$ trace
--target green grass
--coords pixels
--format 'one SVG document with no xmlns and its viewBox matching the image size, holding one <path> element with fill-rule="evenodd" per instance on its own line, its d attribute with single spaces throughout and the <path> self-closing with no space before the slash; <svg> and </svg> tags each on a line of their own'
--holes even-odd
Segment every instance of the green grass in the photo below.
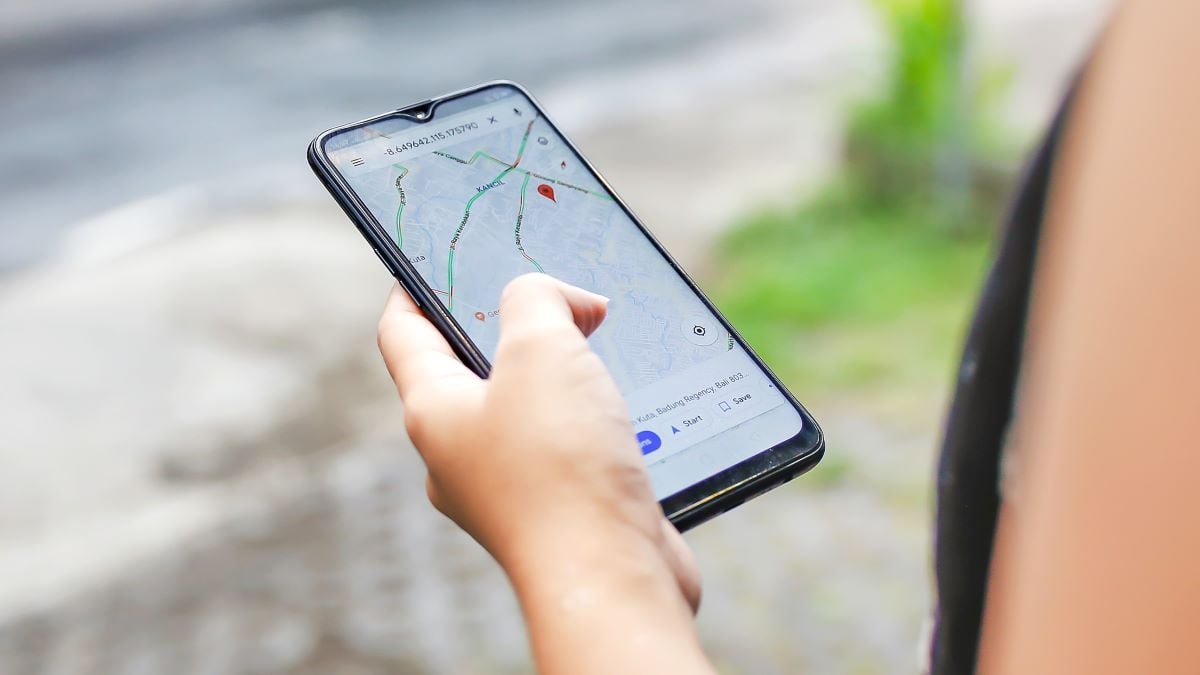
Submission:
<svg viewBox="0 0 1200 675">
<path fill-rule="evenodd" d="M 853 470 L 854 466 L 848 455 L 843 453 L 831 453 L 824 456 L 821 461 L 810 473 L 806 475 L 803 483 L 807 488 L 828 489 L 840 485 L 846 480 Z"/>
<path fill-rule="evenodd" d="M 968 234 L 948 235 L 935 210 L 919 203 L 875 207 L 848 181 L 842 181 L 795 210 L 765 212 L 734 228 L 717 246 L 722 260 L 721 275 L 709 283 L 718 304 L 766 361 L 797 391 L 819 392 L 818 396 L 859 395 L 868 390 L 912 391 L 946 383 L 985 267 L 991 227 L 958 228 Z"/>
</svg>

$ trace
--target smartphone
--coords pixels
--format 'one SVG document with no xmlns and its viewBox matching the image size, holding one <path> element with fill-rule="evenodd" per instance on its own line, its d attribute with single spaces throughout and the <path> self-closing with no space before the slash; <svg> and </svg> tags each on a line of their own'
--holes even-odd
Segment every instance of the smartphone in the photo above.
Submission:
<svg viewBox="0 0 1200 675">
<path fill-rule="evenodd" d="M 824 453 L 823 434 L 814 419 L 766 366 L 524 88 L 501 80 L 435 98 L 321 133 L 309 146 L 309 164 L 393 275 L 448 340 L 461 360 L 484 378 L 498 341 L 498 297 L 508 281 L 526 272 L 541 272 L 610 298 L 607 320 L 588 340 L 621 390 L 657 497 L 670 522 L 684 531 L 814 467 Z"/>
</svg>

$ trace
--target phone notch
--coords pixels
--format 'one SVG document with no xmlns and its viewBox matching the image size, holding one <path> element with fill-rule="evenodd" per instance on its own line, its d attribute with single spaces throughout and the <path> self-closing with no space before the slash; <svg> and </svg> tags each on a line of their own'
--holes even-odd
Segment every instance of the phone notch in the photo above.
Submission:
<svg viewBox="0 0 1200 675">
<path fill-rule="evenodd" d="M 409 118 L 418 122 L 425 122 L 432 118 L 434 108 L 436 104 L 435 100 L 430 99 L 417 104 L 396 110 L 396 114 Z"/>
</svg>

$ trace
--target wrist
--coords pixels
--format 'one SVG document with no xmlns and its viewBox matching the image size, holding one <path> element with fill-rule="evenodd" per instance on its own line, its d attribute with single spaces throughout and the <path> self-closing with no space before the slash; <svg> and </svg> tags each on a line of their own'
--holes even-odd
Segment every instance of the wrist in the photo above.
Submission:
<svg viewBox="0 0 1200 675">
<path fill-rule="evenodd" d="M 682 608 L 690 624 L 692 613 L 667 559 L 660 521 L 645 525 L 612 517 L 592 519 L 560 512 L 539 519 L 537 526 L 527 525 L 508 539 L 509 544 L 497 558 L 508 575 L 519 599 L 528 612 L 543 609 L 538 603 L 549 603 L 552 611 L 588 612 L 591 606 L 620 600 L 652 603 L 666 609 Z"/>
<path fill-rule="evenodd" d="M 597 522 L 559 514 L 541 519 L 537 527 L 523 526 L 520 532 L 511 532 L 495 555 L 519 594 L 524 590 L 585 582 L 601 582 L 607 585 L 636 584 L 663 574 L 670 576 L 670 570 L 663 558 L 659 530 L 636 526 L 605 518 Z"/>
<path fill-rule="evenodd" d="M 695 630 L 692 611 L 663 553 L 662 543 L 635 530 L 610 527 L 579 529 L 526 543 L 501 561 L 513 584 L 527 622 L 534 653 L 541 672 L 708 672 Z M 569 662 L 571 668 L 554 667 Z M 678 668 L 685 663 L 695 667 Z"/>
</svg>

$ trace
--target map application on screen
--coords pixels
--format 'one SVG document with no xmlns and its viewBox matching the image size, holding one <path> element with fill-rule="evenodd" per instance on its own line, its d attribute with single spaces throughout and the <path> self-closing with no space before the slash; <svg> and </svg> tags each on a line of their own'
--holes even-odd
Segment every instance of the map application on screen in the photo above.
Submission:
<svg viewBox="0 0 1200 675">
<path fill-rule="evenodd" d="M 802 419 L 764 373 L 532 103 L 515 91 L 499 100 L 328 151 L 330 160 L 458 323 L 489 360 L 494 354 L 499 334 L 499 298 L 504 285 L 522 273 L 541 272 L 610 298 L 607 319 L 588 341 L 607 366 L 624 397 L 658 497 L 662 499 L 799 433 Z"/>
</svg>

